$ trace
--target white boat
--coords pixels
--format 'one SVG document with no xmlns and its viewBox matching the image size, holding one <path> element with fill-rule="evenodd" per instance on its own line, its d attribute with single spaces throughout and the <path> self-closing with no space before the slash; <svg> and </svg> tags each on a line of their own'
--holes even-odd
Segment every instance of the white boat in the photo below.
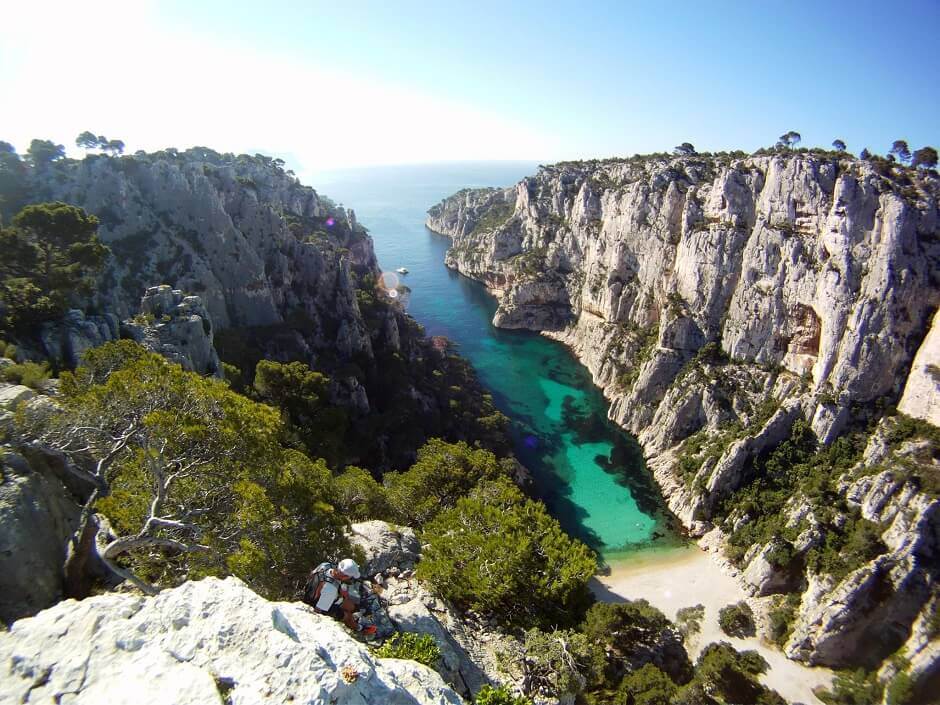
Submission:
<svg viewBox="0 0 940 705">
<path fill-rule="evenodd" d="M 402 274 L 408 274 L 409 270 L 405 267 L 401 267 L 396 270 L 397 273 Z"/>
</svg>

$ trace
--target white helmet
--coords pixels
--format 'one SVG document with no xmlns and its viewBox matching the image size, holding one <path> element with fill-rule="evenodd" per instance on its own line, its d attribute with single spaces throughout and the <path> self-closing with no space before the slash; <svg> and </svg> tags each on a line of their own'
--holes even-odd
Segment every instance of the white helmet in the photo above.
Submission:
<svg viewBox="0 0 940 705">
<path fill-rule="evenodd" d="M 358 579 L 360 576 L 360 570 L 358 564 L 353 559 L 347 558 L 340 561 L 337 567 L 340 572 L 352 578 Z"/>
</svg>

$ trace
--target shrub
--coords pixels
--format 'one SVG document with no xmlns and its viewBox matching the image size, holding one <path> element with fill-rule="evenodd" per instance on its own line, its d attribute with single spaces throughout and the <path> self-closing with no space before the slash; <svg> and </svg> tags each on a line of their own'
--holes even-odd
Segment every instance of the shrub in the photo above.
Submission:
<svg viewBox="0 0 940 705">
<path fill-rule="evenodd" d="M 735 637 L 740 637 L 753 636 L 755 633 L 755 626 L 753 618 L 753 611 L 746 602 L 742 601 L 733 605 L 729 605 L 723 608 L 719 612 L 719 626 L 725 634 Z"/>
<path fill-rule="evenodd" d="M 698 633 L 700 631 L 705 609 L 703 605 L 699 604 L 694 606 L 679 609 L 676 616 L 676 623 L 679 630 L 685 638 Z"/>
<path fill-rule="evenodd" d="M 460 606 L 494 616 L 503 626 L 538 627 L 570 626 L 577 622 L 592 599 L 586 585 L 597 568 L 595 556 L 585 545 L 567 536 L 541 503 L 526 499 L 515 485 L 505 477 L 480 484 L 468 497 L 459 499 L 454 507 L 440 512 L 425 528 L 421 536 L 424 547 L 423 558 L 418 567 L 418 577 L 428 582 L 436 594 Z"/>
<path fill-rule="evenodd" d="M 517 653 L 513 650 L 501 653 L 501 657 L 517 662 L 526 677 L 522 687 L 526 694 L 560 699 L 583 692 L 590 685 L 601 682 L 604 657 L 598 645 L 589 640 L 584 634 L 570 630 L 560 630 L 548 632 L 532 628 L 526 632 L 521 650 Z"/>
<path fill-rule="evenodd" d="M 393 658 L 413 660 L 431 668 L 437 668 L 441 658 L 441 650 L 432 636 L 428 634 L 421 634 L 410 632 L 404 632 L 395 634 L 375 651 L 380 658 Z"/>
<path fill-rule="evenodd" d="M 349 466 L 335 478 L 334 485 L 336 493 L 336 505 L 341 514 L 352 522 L 376 519 L 385 519 L 391 516 L 391 511 L 385 489 L 377 482 L 367 470 L 353 466 Z"/>
<path fill-rule="evenodd" d="M 831 690 L 825 689 L 818 693 L 818 698 L 828 705 L 866 705 L 881 702 L 884 686 L 878 681 L 876 673 L 868 673 L 861 668 L 854 671 L 843 671 L 837 674 L 833 680 Z"/>
<path fill-rule="evenodd" d="M 505 469 L 490 451 L 472 448 L 463 442 L 452 444 L 439 439 L 431 439 L 418 450 L 417 459 L 408 471 L 387 473 L 385 479 L 389 501 L 398 518 L 405 524 L 422 525 L 429 521 L 439 512 L 452 506 L 482 480 L 492 480 L 506 474 Z"/>
<path fill-rule="evenodd" d="M 782 648 L 788 639 L 792 631 L 792 624 L 801 602 L 801 597 L 800 593 L 789 593 L 783 601 L 771 610 L 769 614 L 771 629 L 771 640 L 778 646 Z"/>
<path fill-rule="evenodd" d="M 524 696 L 514 696 L 506 686 L 493 687 L 485 684 L 478 693 L 474 702 L 477 705 L 532 705 L 532 701 Z"/>
<path fill-rule="evenodd" d="M 0 372 L 0 376 L 3 380 L 12 384 L 21 384 L 34 389 L 38 389 L 42 383 L 50 378 L 50 371 L 49 367 L 46 363 L 24 362 L 5 367 Z"/>
<path fill-rule="evenodd" d="M 617 693 L 617 702 L 629 705 L 670 705 L 678 690 L 677 686 L 662 670 L 651 664 L 646 664 L 641 668 L 630 673 L 623 678 Z"/>
<path fill-rule="evenodd" d="M 686 682 L 691 676 L 691 663 L 674 627 L 661 611 L 651 605 L 645 599 L 616 604 L 608 603 L 597 603 L 590 608 L 585 618 L 582 630 L 591 643 L 601 646 L 606 654 L 605 675 L 608 682 L 616 684 L 625 674 L 651 662 L 678 682 Z"/>
</svg>

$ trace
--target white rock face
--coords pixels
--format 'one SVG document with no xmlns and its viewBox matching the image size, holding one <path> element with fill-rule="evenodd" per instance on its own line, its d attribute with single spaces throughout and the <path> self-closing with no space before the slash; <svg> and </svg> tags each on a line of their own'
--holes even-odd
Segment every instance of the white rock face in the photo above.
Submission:
<svg viewBox="0 0 940 705">
<path fill-rule="evenodd" d="M 925 420 L 940 427 L 940 311 L 934 317 L 930 330 L 915 357 L 898 407 L 900 411 L 911 416 Z"/>
<path fill-rule="evenodd" d="M 445 263 L 486 285 L 499 301 L 494 325 L 535 329 L 571 347 L 611 402 L 609 417 L 638 438 L 669 507 L 695 537 L 712 531 L 716 511 L 732 492 L 753 479 L 753 459 L 789 436 L 796 421 L 804 419 L 822 444 L 832 443 L 851 424 L 854 406 L 901 400 L 901 410 L 936 423 L 940 407 L 940 323 L 930 326 L 940 299 L 940 180 L 922 173 L 885 178 L 870 161 L 791 154 L 742 158 L 707 156 L 565 163 L 544 168 L 510 188 L 459 192 L 428 211 L 427 227 L 454 239 Z M 937 504 L 916 486 L 875 465 L 901 463 L 882 438 L 880 455 L 870 448 L 863 461 L 872 477 L 842 484 L 843 499 L 881 527 L 886 553 L 837 582 L 811 575 L 787 654 L 808 662 L 846 665 L 867 650 L 884 658 L 902 645 L 923 660 L 933 652 L 909 641 L 938 589 L 934 566 L 938 549 Z M 756 595 L 791 590 L 791 576 L 766 561 L 771 544 L 751 546 L 741 566 L 744 580 Z M 826 538 L 808 507 L 792 548 L 803 555 Z M 926 459 L 918 472 L 936 473 L 936 462 Z M 729 518 L 736 527 L 752 519 L 739 513 Z M 918 666 L 922 675 L 938 666 Z"/>
<path fill-rule="evenodd" d="M 283 704 L 289 702 L 320 704 L 460 705 L 461 700 L 434 671 L 412 661 L 375 658 L 333 619 L 318 615 L 299 603 L 272 603 L 258 596 L 235 578 L 192 581 L 152 598 L 114 594 L 63 602 L 31 618 L 17 621 L 8 633 L 0 634 L 0 704 L 57 703 L 64 705 L 138 705 L 142 703 L 161 705 Z"/>
</svg>

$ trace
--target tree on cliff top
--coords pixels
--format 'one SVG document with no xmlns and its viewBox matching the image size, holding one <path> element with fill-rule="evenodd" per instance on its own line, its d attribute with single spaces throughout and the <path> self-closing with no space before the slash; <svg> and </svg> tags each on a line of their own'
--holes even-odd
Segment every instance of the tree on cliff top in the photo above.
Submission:
<svg viewBox="0 0 940 705">
<path fill-rule="evenodd" d="M 789 148 L 795 145 L 801 141 L 801 134 L 792 130 L 780 136 L 776 145 L 778 147 L 785 148 Z"/>
<path fill-rule="evenodd" d="M 58 145 L 48 140 L 33 139 L 27 151 L 27 156 L 35 168 L 42 168 L 59 159 L 64 158 L 65 154 L 64 145 Z"/>
<path fill-rule="evenodd" d="M 913 154 L 911 165 L 915 167 L 922 166 L 928 168 L 935 168 L 938 163 L 938 154 L 935 148 L 928 146 L 915 151 Z"/>
<path fill-rule="evenodd" d="M 840 139 L 835 139 L 832 144 L 833 148 L 838 152 L 844 152 L 846 149 L 846 143 Z"/>
<path fill-rule="evenodd" d="M 696 154 L 696 150 L 692 144 L 688 142 L 684 142 L 673 149 L 677 155 L 688 156 Z"/>
<path fill-rule="evenodd" d="M 5 328 L 23 330 L 38 322 L 61 314 L 67 307 L 92 293 L 95 276 L 107 259 L 108 249 L 97 238 L 98 219 L 81 209 L 61 202 L 27 205 L 13 219 L 12 227 L 0 231 L 0 248 L 4 253 L 0 266 L 0 299 L 6 305 L 2 324 Z"/>
<path fill-rule="evenodd" d="M 889 155 L 895 155 L 900 162 L 905 163 L 911 159 L 911 153 L 908 144 L 905 140 L 897 140 L 893 142 L 891 150 L 889 150 Z"/>
</svg>

